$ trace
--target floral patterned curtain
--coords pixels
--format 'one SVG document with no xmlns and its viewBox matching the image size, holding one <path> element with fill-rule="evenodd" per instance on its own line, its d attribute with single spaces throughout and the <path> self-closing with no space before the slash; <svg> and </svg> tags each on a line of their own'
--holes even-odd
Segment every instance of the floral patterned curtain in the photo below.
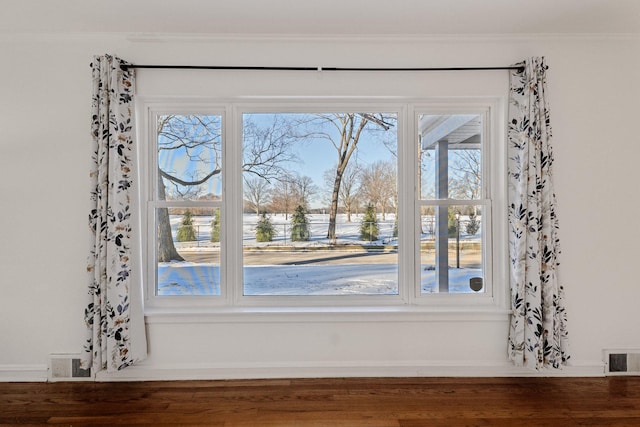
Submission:
<svg viewBox="0 0 640 427">
<path fill-rule="evenodd" d="M 515 365 L 536 369 L 548 367 L 559 368 L 568 362 L 567 323 L 562 286 L 558 284 L 558 256 L 560 252 L 552 169 L 553 157 L 551 143 L 552 133 L 550 123 L 548 103 L 545 97 L 547 68 L 544 58 L 531 58 L 516 66 L 522 67 L 511 72 L 508 131 L 508 204 L 511 304 L 512 312 L 509 339 L 509 356 Z"/>
<path fill-rule="evenodd" d="M 132 158 L 134 130 L 133 117 L 134 70 L 123 71 L 120 66 L 125 63 L 117 58 L 107 55 L 94 57 L 92 65 L 93 90 L 92 105 L 92 127 L 91 206 L 89 218 L 89 225 L 91 232 L 91 247 L 88 265 L 90 301 L 85 310 L 85 319 L 87 334 L 82 363 L 83 368 L 91 368 L 93 373 L 103 370 L 110 372 L 120 370 L 146 357 L 146 341 L 141 306 L 140 285 L 132 282 L 132 267 L 133 223 L 131 206 L 131 191 L 134 167 Z"/>
</svg>

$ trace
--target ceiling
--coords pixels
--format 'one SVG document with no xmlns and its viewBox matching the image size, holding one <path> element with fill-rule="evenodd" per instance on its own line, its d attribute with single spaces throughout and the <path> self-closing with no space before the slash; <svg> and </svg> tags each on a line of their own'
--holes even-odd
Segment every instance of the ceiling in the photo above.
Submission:
<svg viewBox="0 0 640 427">
<path fill-rule="evenodd" d="M 2 0 L 2 12 L 0 16 L 0 34 L 87 33 L 257 35 L 311 35 L 315 36 L 400 35 L 408 36 L 451 35 L 615 34 L 640 35 L 640 0 L 316 0 L 51 0 Z"/>
</svg>

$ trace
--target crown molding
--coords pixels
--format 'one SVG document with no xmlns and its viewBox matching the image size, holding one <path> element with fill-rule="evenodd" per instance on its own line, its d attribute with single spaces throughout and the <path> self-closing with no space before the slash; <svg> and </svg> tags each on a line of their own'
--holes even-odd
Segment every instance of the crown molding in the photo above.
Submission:
<svg viewBox="0 0 640 427">
<path fill-rule="evenodd" d="M 477 43 L 571 41 L 640 41 L 640 33 L 575 33 L 517 34 L 513 33 L 507 34 L 307 34 L 264 34 L 168 33 L 67 32 L 43 33 L 35 33 L 0 33 L 0 42 L 55 42 L 59 41 L 116 40 L 134 43 L 278 43 L 383 43 L 389 44 L 406 43 L 424 44 L 429 43 Z"/>
<path fill-rule="evenodd" d="M 127 40 L 133 42 L 156 43 L 171 42 L 194 43 L 245 42 L 266 42 L 307 43 L 311 42 L 324 43 L 340 42 L 365 43 L 371 42 L 380 43 L 405 43 L 456 42 L 460 43 L 479 42 L 545 41 L 580 40 L 640 40 L 640 34 L 632 33 L 585 33 L 565 34 L 561 33 L 553 34 L 340 34 L 328 35 L 314 34 L 310 35 L 296 34 L 196 34 L 136 33 L 126 35 Z"/>
</svg>

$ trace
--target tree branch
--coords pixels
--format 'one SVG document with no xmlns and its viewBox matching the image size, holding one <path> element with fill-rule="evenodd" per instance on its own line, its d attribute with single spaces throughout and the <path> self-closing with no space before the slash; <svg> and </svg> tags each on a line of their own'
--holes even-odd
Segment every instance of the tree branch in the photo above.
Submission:
<svg viewBox="0 0 640 427">
<path fill-rule="evenodd" d="M 191 186 L 203 184 L 205 182 L 211 177 L 220 173 L 222 169 L 216 169 L 211 172 L 201 179 L 194 181 L 185 181 L 179 178 L 173 176 L 167 173 L 159 168 L 159 172 L 162 177 L 174 183 L 179 184 L 185 186 Z"/>
</svg>

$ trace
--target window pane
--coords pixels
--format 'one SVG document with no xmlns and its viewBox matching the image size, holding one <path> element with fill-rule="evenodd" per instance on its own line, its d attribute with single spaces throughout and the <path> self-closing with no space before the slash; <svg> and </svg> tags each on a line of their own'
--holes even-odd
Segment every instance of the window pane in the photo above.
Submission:
<svg viewBox="0 0 640 427">
<path fill-rule="evenodd" d="M 161 115 L 157 119 L 158 181 L 158 192 L 157 196 L 159 200 L 219 200 L 221 195 L 221 169 L 222 165 L 221 148 L 221 129 L 222 117 L 218 115 Z"/>
<path fill-rule="evenodd" d="M 420 195 L 421 199 L 441 199 L 476 200 L 482 198 L 481 186 L 482 168 L 482 117 L 478 115 L 423 115 L 418 115 L 419 131 L 419 149 L 420 167 L 419 171 Z"/>
<path fill-rule="evenodd" d="M 244 295 L 386 295 L 398 293 L 397 188 L 396 113 L 355 113 L 297 114 L 252 113 L 243 115 L 243 158 L 244 200 L 243 231 Z"/>
<path fill-rule="evenodd" d="M 454 293 L 484 292 L 484 280 L 482 264 L 482 232 L 483 218 L 481 205 L 466 205 L 464 206 L 422 206 L 421 219 L 421 239 L 420 246 L 421 268 L 421 293 L 449 292 Z"/>
<path fill-rule="evenodd" d="M 166 295 L 220 295 L 220 210 L 209 208 L 157 208 L 156 213 L 156 221 L 158 233 L 157 246 L 157 294 L 161 296 Z"/>
</svg>

